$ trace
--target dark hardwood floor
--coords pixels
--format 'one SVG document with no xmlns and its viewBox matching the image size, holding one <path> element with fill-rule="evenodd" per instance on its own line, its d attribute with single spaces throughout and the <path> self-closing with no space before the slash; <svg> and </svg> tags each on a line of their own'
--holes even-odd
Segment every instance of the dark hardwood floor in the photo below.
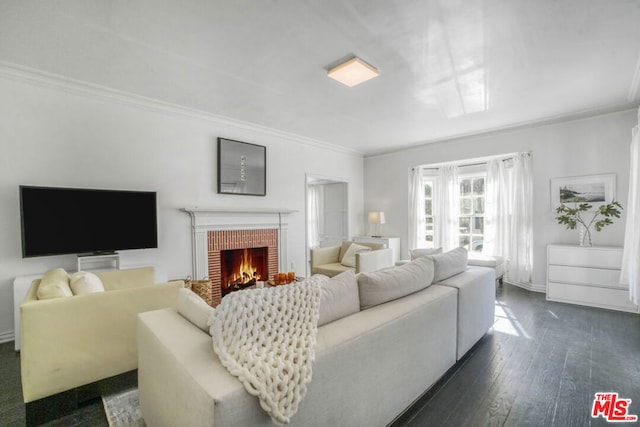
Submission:
<svg viewBox="0 0 640 427">
<path fill-rule="evenodd" d="M 590 415 L 594 394 L 601 391 L 618 392 L 621 398 L 632 399 L 629 413 L 640 416 L 640 315 L 631 314 L 572 305 L 546 302 L 543 294 L 531 293 L 505 283 L 497 292 L 495 327 L 471 351 L 469 355 L 457 365 L 421 399 L 395 422 L 393 426 L 590 426 L 611 425 L 601 418 L 592 419 Z M 20 384 L 19 355 L 13 351 L 13 343 L 0 344 L 0 426 L 22 426 L 25 420 Z M 100 399 L 90 402 L 69 416 L 46 424 L 50 426 L 107 426 Z"/>
<path fill-rule="evenodd" d="M 602 417 L 594 419 L 590 416 L 595 392 L 618 392 L 621 398 L 632 399 L 629 413 L 640 416 L 640 315 L 558 303 L 546 302 L 544 294 L 535 294 L 506 284 L 498 290 L 496 302 L 496 325 L 472 350 L 472 354 L 456 366 L 450 374 L 436 385 L 430 394 L 412 406 L 395 425 L 400 426 L 582 426 L 610 425 Z"/>
</svg>

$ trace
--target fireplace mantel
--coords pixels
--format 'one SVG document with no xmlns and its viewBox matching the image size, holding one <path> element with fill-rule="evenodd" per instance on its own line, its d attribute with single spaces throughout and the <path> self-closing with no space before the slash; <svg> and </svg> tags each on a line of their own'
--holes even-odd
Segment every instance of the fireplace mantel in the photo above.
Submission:
<svg viewBox="0 0 640 427">
<path fill-rule="evenodd" d="M 288 229 L 288 219 L 289 215 L 298 211 L 285 209 L 212 209 L 196 207 L 192 208 L 182 208 L 181 211 L 188 213 L 191 218 L 192 234 L 193 278 L 202 278 L 208 275 L 208 265 L 207 234 L 210 231 L 231 230 L 278 229 L 278 266 L 281 271 L 288 271 L 287 265 Z"/>
</svg>

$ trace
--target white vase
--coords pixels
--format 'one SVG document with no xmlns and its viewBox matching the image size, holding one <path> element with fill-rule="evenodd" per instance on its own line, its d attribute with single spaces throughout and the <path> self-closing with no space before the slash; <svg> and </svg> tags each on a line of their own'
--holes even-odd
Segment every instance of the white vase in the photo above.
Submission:
<svg viewBox="0 0 640 427">
<path fill-rule="evenodd" d="M 582 224 L 578 224 L 579 238 L 579 245 L 585 247 L 591 247 L 592 245 L 591 235 L 591 231 L 589 227 L 587 227 Z"/>
</svg>

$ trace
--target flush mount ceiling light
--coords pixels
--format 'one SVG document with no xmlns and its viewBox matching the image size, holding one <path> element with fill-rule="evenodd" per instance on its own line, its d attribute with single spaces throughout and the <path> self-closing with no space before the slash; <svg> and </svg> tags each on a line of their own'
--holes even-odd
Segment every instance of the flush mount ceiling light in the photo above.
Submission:
<svg viewBox="0 0 640 427">
<path fill-rule="evenodd" d="M 328 71 L 328 76 L 347 86 L 352 87 L 378 76 L 379 74 L 378 70 L 369 64 L 357 57 L 353 57 L 345 62 L 338 65 L 332 68 Z"/>
</svg>

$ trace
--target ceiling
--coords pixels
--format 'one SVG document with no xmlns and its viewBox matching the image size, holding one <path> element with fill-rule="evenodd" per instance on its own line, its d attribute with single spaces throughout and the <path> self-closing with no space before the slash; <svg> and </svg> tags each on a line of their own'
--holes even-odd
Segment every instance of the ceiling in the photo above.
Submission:
<svg viewBox="0 0 640 427">
<path fill-rule="evenodd" d="M 628 108 L 640 103 L 640 0 L 262 0 L 103 0 L 45 1 L 3 0 L 0 4 L 0 62 L 21 65 L 283 131 L 369 155 L 419 144 L 521 125 Z M 380 70 L 380 76 L 351 89 L 327 77 L 327 69 L 355 54 Z"/>
</svg>

